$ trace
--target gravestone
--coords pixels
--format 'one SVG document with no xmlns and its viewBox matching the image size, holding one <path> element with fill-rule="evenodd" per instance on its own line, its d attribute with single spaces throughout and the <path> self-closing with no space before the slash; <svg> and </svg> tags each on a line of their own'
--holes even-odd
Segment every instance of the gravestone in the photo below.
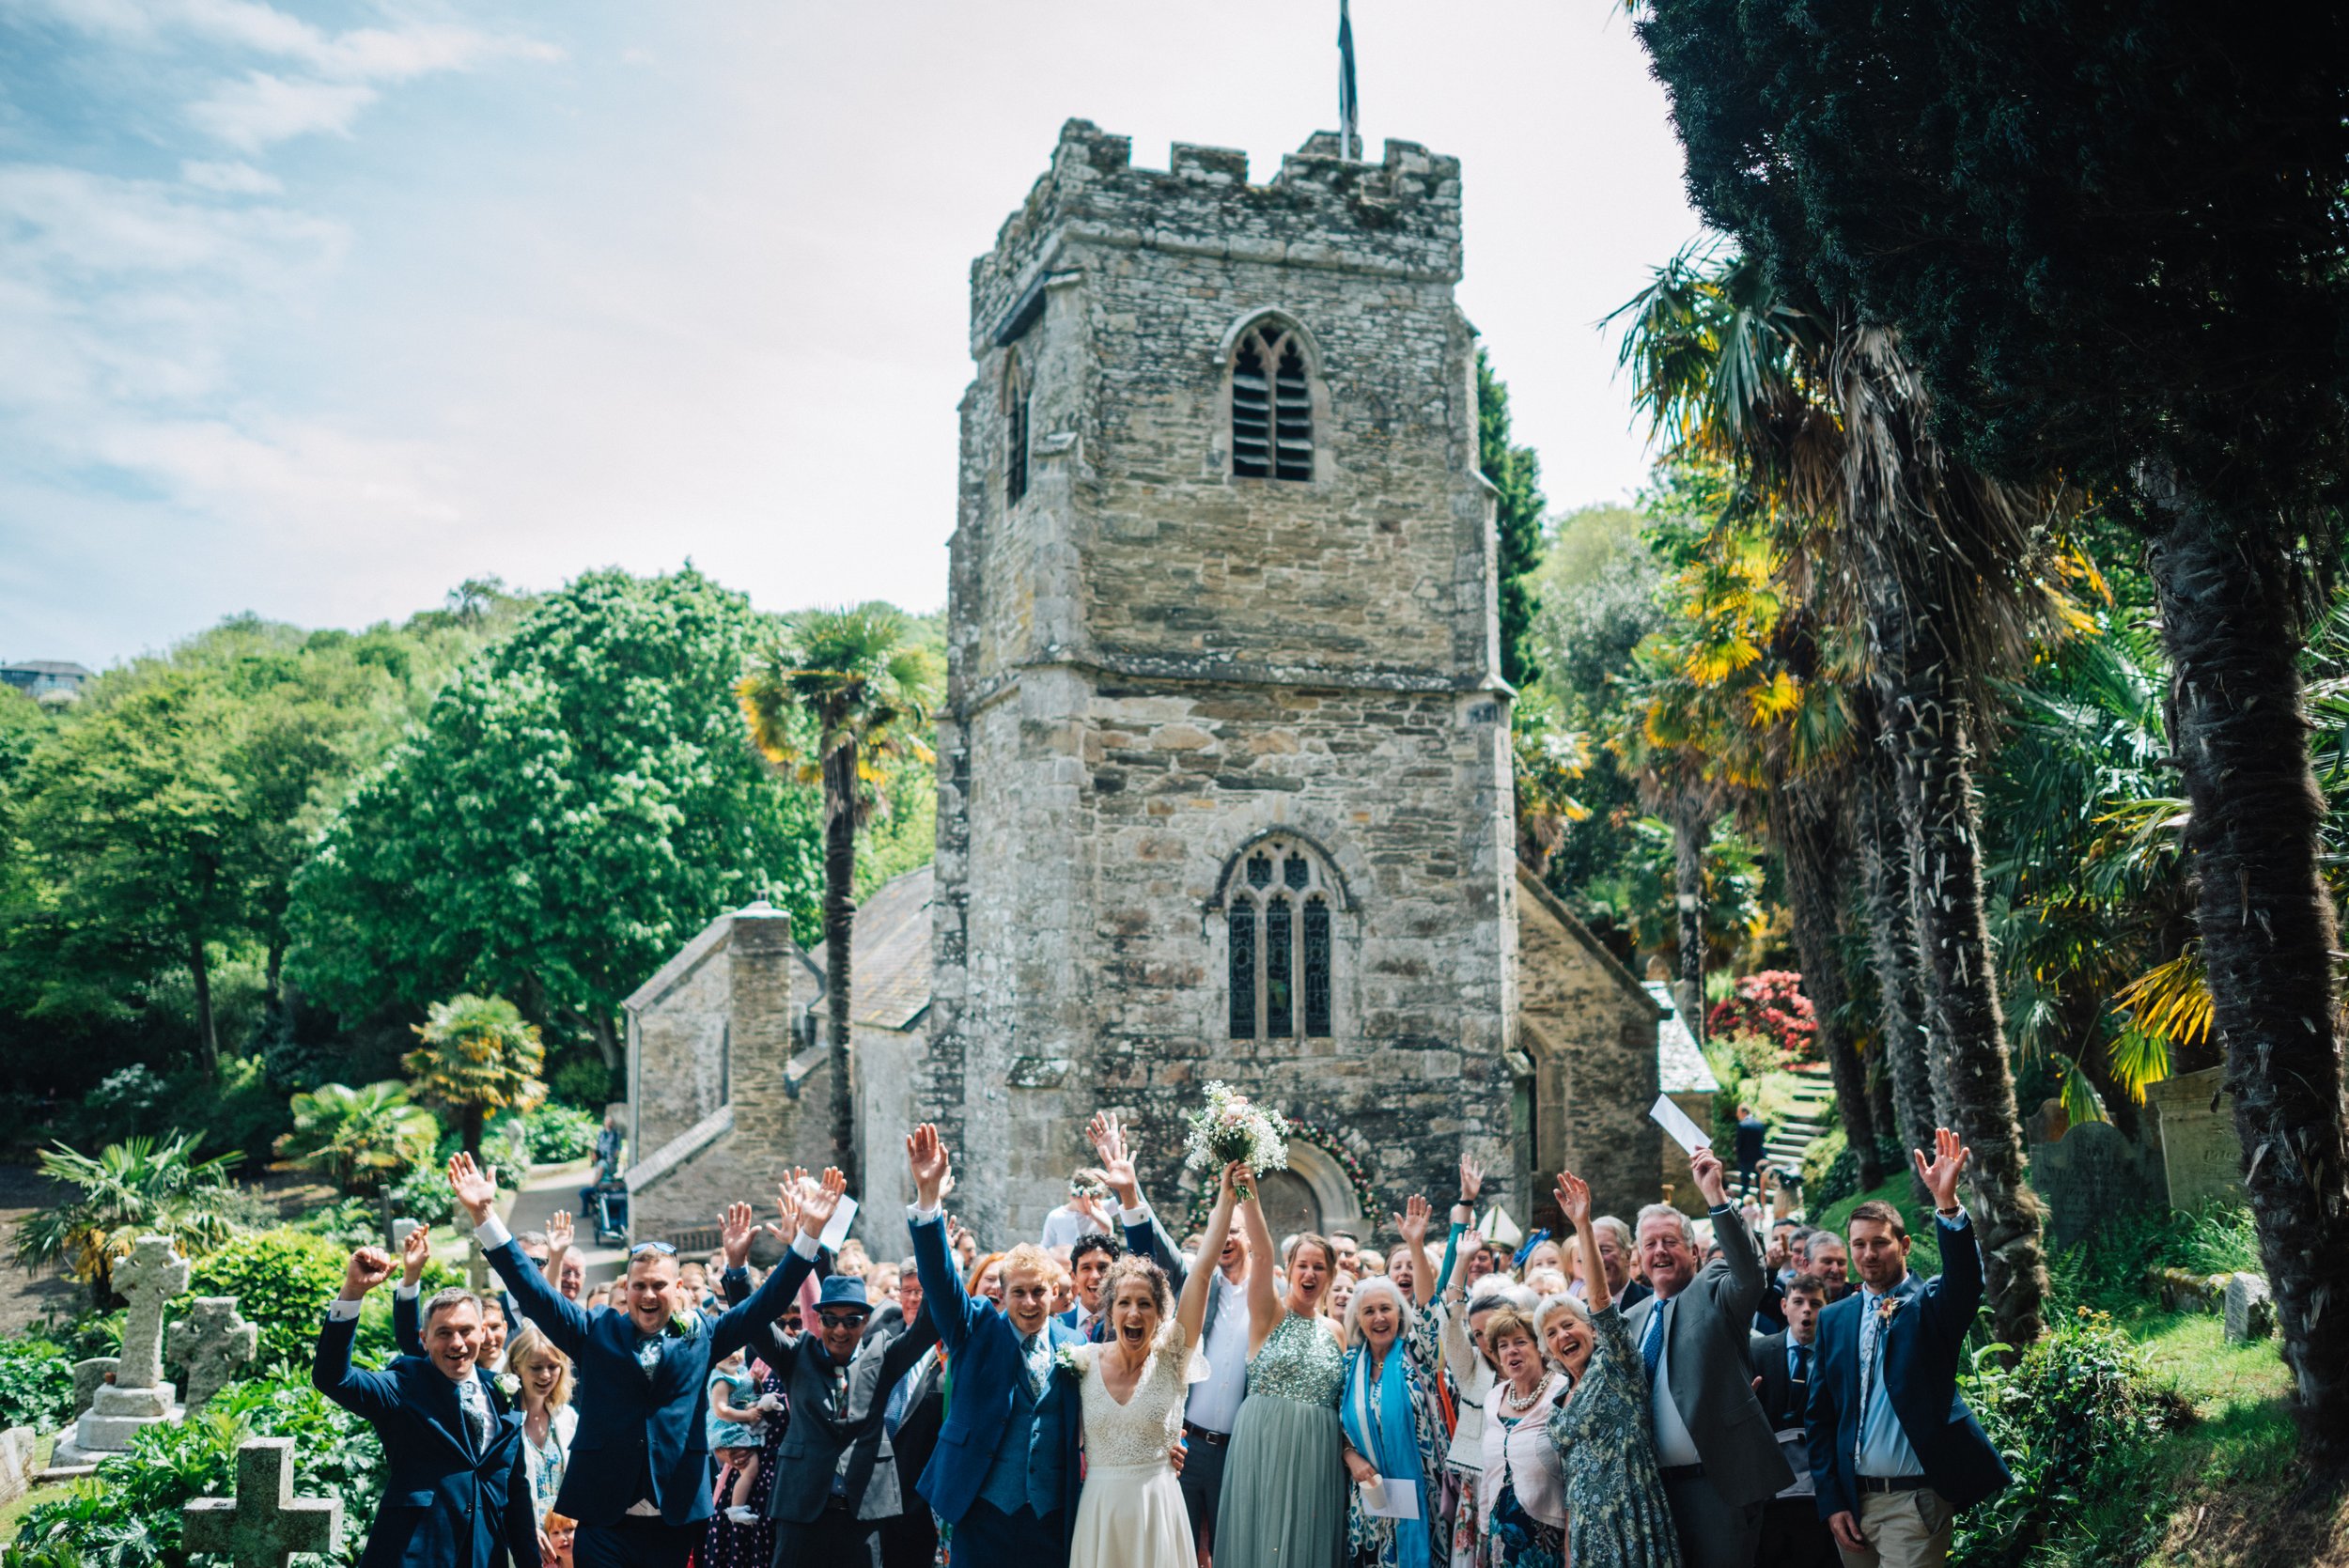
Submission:
<svg viewBox="0 0 2349 1568">
<path fill-rule="evenodd" d="M 2047 1234 L 2054 1247 L 2069 1247 L 2083 1241 L 2115 1217 L 2146 1205 L 2150 1196 L 2145 1161 L 2135 1144 L 2108 1123 L 2085 1123 L 2072 1126 L 2061 1139 L 2031 1148 L 2030 1181 L 2047 1207 Z"/>
<path fill-rule="evenodd" d="M 491 1272 L 482 1242 L 476 1234 L 470 1242 L 466 1262 L 467 1288 L 478 1295 L 487 1293 L 490 1288 Z"/>
<path fill-rule="evenodd" d="M 420 1227 L 420 1221 L 407 1218 L 396 1218 L 389 1220 L 388 1234 L 388 1252 L 396 1265 L 400 1262 L 407 1237 Z"/>
<path fill-rule="evenodd" d="M 2258 1275 L 2243 1271 L 2228 1276 L 2224 1300 L 2223 1334 L 2228 1343 L 2243 1343 L 2270 1336 L 2275 1327 L 2274 1304 L 2266 1280 Z"/>
<path fill-rule="evenodd" d="M 2243 1148 L 2233 1119 L 2232 1096 L 2223 1092 L 2224 1067 L 2215 1067 L 2149 1084 L 2146 1097 L 2156 1112 L 2163 1180 L 2170 1207 L 2192 1211 L 2215 1201 L 2239 1204 L 2248 1201 L 2242 1178 Z"/>
<path fill-rule="evenodd" d="M 0 1432 L 0 1507 L 11 1502 L 28 1491 L 35 1478 L 32 1464 L 36 1435 L 31 1427 L 18 1426 Z"/>
<path fill-rule="evenodd" d="M 109 1381 L 96 1387 L 91 1405 L 77 1421 L 72 1435 L 59 1443 L 57 1464 L 81 1464 L 127 1450 L 137 1430 L 177 1418 L 176 1389 L 162 1378 L 164 1304 L 187 1290 L 191 1267 L 168 1235 L 139 1236 L 130 1256 L 114 1265 L 113 1287 L 130 1299 L 121 1352 Z"/>
<path fill-rule="evenodd" d="M 99 1389 L 106 1386 L 117 1369 L 118 1358 L 111 1356 L 86 1358 L 73 1363 L 71 1371 L 74 1399 L 72 1416 L 76 1421 L 92 1407 Z"/>
<path fill-rule="evenodd" d="M 171 1325 L 166 1340 L 168 1357 L 187 1369 L 186 1409 L 198 1408 L 235 1377 L 237 1371 L 253 1360 L 258 1349 L 258 1327 L 239 1316 L 236 1297 L 198 1298 L 188 1316 Z"/>
<path fill-rule="evenodd" d="M 298 1499 L 293 1497 L 293 1440 L 282 1437 L 247 1439 L 239 1448 L 234 1498 L 198 1498 L 185 1504 L 183 1544 L 188 1550 L 226 1556 L 236 1568 L 284 1568 L 291 1553 L 334 1553 L 340 1533 L 341 1503 L 335 1498 Z"/>
</svg>

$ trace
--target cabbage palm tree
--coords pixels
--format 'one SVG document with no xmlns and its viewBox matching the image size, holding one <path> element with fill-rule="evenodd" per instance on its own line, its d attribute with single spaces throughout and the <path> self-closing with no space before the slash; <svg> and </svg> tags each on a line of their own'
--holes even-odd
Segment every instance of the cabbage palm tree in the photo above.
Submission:
<svg viewBox="0 0 2349 1568">
<path fill-rule="evenodd" d="M 821 784 L 825 806 L 825 892 L 823 910 L 834 1165 L 857 1182 L 850 1030 L 856 834 L 870 815 L 886 810 L 884 764 L 901 758 L 932 759 L 926 738 L 937 679 L 927 652 L 907 641 L 905 617 L 885 606 L 809 612 L 789 620 L 785 634 L 762 649 L 735 689 L 753 745 L 770 765 L 805 784 Z"/>
<path fill-rule="evenodd" d="M 293 1130 L 278 1139 L 275 1152 L 320 1169 L 347 1193 L 367 1192 L 430 1157 L 441 1135 L 439 1124 L 429 1111 L 412 1102 L 407 1087 L 394 1079 L 355 1088 L 334 1082 L 290 1097 Z"/>
<path fill-rule="evenodd" d="M 453 1111 L 459 1119 L 462 1148 L 478 1157 L 487 1113 L 503 1110 L 528 1110 L 544 1102 L 549 1090 L 539 1077 L 545 1062 L 540 1032 L 504 998 L 463 994 L 431 1005 L 426 1024 L 413 1027 L 422 1043 L 403 1058 L 402 1064 L 413 1077 L 416 1096 Z"/>
<path fill-rule="evenodd" d="M 234 1152 L 199 1162 L 189 1157 L 195 1135 L 182 1134 L 163 1142 L 141 1137 L 104 1146 L 95 1157 L 59 1144 L 40 1154 L 40 1172 L 75 1188 L 76 1195 L 66 1203 L 36 1212 L 23 1222 L 16 1236 L 15 1261 L 25 1269 L 57 1266 L 90 1288 L 92 1308 L 102 1312 L 112 1304 L 112 1263 L 129 1254 L 140 1234 L 171 1235 L 184 1255 L 196 1256 L 225 1244 L 232 1231 L 237 1196 L 227 1174 L 242 1157 Z"/>
</svg>

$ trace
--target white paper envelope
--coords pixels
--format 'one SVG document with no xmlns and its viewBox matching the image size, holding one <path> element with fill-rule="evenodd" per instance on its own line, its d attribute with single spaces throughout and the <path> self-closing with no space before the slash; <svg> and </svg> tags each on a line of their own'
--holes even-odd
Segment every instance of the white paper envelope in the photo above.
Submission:
<svg viewBox="0 0 2349 1568">
<path fill-rule="evenodd" d="M 1361 1489 L 1365 1513 L 1372 1516 L 1400 1520 L 1416 1520 L 1420 1517 L 1416 1486 L 1408 1478 L 1381 1478 L 1376 1482 L 1362 1484 Z"/>
<path fill-rule="evenodd" d="M 1652 1118 L 1691 1156 L 1698 1147 L 1710 1145 L 1710 1136 L 1701 1128 L 1667 1095 L 1659 1094 L 1650 1112 Z"/>
<path fill-rule="evenodd" d="M 858 1211 L 857 1199 L 844 1195 L 819 1237 L 819 1244 L 823 1247 L 836 1251 L 846 1240 Z"/>
</svg>

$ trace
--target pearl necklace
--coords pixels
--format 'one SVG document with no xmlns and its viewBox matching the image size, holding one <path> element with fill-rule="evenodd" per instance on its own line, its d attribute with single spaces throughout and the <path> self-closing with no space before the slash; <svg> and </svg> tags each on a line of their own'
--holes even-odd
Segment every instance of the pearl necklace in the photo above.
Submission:
<svg viewBox="0 0 2349 1568">
<path fill-rule="evenodd" d="M 1549 1385 L 1549 1377 L 1546 1373 L 1531 1394 L 1521 1398 L 1517 1394 L 1514 1383 L 1504 1386 L 1504 1405 L 1514 1413 L 1522 1414 L 1538 1403 Z"/>
</svg>

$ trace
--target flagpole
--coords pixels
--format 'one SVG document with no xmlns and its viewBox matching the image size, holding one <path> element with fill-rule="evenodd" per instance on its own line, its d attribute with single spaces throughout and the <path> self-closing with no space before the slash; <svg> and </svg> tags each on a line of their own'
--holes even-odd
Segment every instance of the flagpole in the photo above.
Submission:
<svg viewBox="0 0 2349 1568">
<path fill-rule="evenodd" d="M 1340 135 L 1342 155 L 1351 161 L 1361 161 L 1361 155 L 1353 38 L 1350 21 L 1349 0 L 1340 0 L 1340 21 L 1338 45 L 1340 53 L 1339 97 Z"/>
</svg>

